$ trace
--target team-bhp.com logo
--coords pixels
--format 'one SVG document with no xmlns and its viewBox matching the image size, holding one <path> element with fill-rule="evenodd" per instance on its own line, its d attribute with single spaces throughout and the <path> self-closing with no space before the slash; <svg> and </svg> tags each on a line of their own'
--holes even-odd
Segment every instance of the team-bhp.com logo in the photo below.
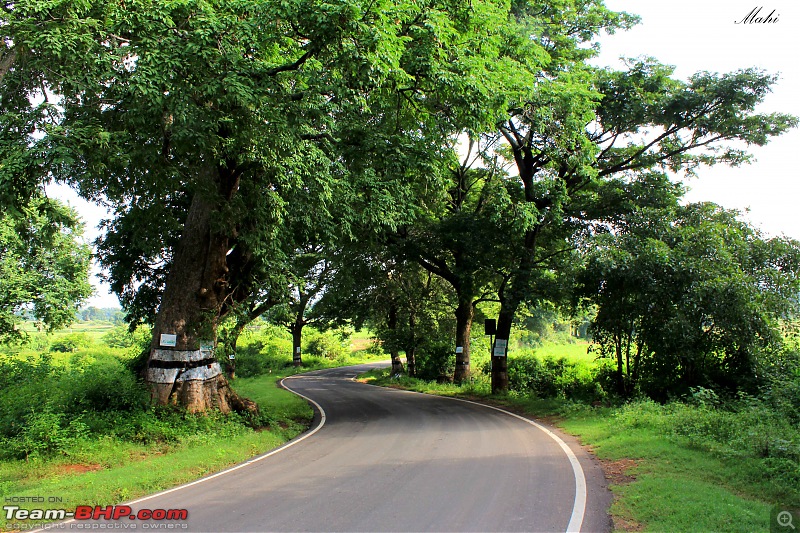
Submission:
<svg viewBox="0 0 800 533">
<path fill-rule="evenodd" d="M 14 505 L 5 505 L 4 508 L 6 521 L 35 520 L 41 520 L 50 521 L 72 519 L 77 521 L 98 520 L 124 520 L 122 519 L 145 521 L 181 521 L 188 519 L 188 509 L 141 509 L 135 512 L 130 506 L 124 505 L 102 507 L 98 506 L 77 506 L 74 512 L 63 509 L 24 509 Z"/>
</svg>

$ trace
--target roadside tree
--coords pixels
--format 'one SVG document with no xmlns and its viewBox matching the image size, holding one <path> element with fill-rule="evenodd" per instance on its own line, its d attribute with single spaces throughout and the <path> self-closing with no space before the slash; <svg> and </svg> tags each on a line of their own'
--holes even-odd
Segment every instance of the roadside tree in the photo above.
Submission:
<svg viewBox="0 0 800 533">
<path fill-rule="evenodd" d="M 586 269 L 582 274 L 582 295 L 597 307 L 597 314 L 592 324 L 592 335 L 600 354 L 615 361 L 615 392 L 627 398 L 639 391 L 661 401 L 688 392 L 690 388 L 700 386 L 728 392 L 757 392 L 759 358 L 780 346 L 780 320 L 796 316 L 800 283 L 800 243 L 786 238 L 766 238 L 738 218 L 738 213 L 706 203 L 660 209 L 644 210 L 626 217 L 614 226 L 614 231 L 596 238 L 587 255 Z"/>
<path fill-rule="evenodd" d="M 73 321 L 80 306 L 93 292 L 89 279 L 91 254 L 89 246 L 82 242 L 82 226 L 74 210 L 54 200 L 42 197 L 34 197 L 20 210 L 8 210 L 0 214 L 0 341 L 5 342 L 24 339 L 25 334 L 19 327 L 24 320 L 33 319 L 38 325 L 51 331 L 67 326 Z"/>
</svg>

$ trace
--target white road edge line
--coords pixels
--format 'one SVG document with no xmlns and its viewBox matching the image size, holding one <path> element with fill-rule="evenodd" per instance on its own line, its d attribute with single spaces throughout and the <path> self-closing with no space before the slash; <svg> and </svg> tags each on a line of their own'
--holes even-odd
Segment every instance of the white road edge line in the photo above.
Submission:
<svg viewBox="0 0 800 533">
<path fill-rule="evenodd" d="M 446 397 L 453 400 L 480 406 L 495 410 L 529 423 L 545 433 L 557 443 L 568 457 L 572 468 L 575 482 L 575 494 L 573 508 L 566 531 L 568 533 L 579 533 L 581 529 L 584 517 L 587 499 L 587 489 L 585 475 L 578 459 L 574 453 L 564 441 L 557 435 L 549 429 L 534 421 L 506 410 L 493 406 L 459 398 Z"/>
<path fill-rule="evenodd" d="M 320 421 L 317 426 L 300 437 L 285 444 L 265 454 L 256 457 L 232 467 L 214 474 L 189 483 L 172 488 L 129 502 L 123 502 L 115 505 L 132 505 L 203 483 L 240 469 L 272 456 L 293 446 L 312 436 L 322 428 L 326 421 L 326 413 L 318 403 L 283 384 L 285 380 L 300 376 L 301 375 L 284 377 L 280 382 L 281 387 L 313 404 L 320 414 Z M 48 524 L 49 527 L 32 530 L 32 533 L 36 533 L 52 529 L 52 524 Z M 68 524 L 76 521 L 74 518 L 57 524 Z"/>
<path fill-rule="evenodd" d="M 384 387 L 378 388 L 399 392 L 407 392 L 462 402 L 498 411 L 532 425 L 552 438 L 562 449 L 570 462 L 573 472 L 575 483 L 575 492 L 573 508 L 565 533 L 580 533 L 584 518 L 587 499 L 587 486 L 584 472 L 577 457 L 565 442 L 557 435 L 544 426 L 532 420 L 503 409 L 490 405 L 454 397 L 433 395 L 400 389 Z M 352 381 L 358 381 L 354 377 Z M 363 383 L 372 386 L 379 386 Z"/>
</svg>

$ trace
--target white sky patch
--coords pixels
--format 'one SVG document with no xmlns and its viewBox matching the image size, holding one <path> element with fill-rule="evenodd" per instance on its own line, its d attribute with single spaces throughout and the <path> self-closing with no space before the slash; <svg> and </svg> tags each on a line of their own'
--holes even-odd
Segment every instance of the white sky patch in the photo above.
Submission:
<svg viewBox="0 0 800 533">
<path fill-rule="evenodd" d="M 83 239 L 91 245 L 102 233 L 99 227 L 101 220 L 109 218 L 110 214 L 104 206 L 87 201 L 82 198 L 71 188 L 62 184 L 48 184 L 45 189 L 48 196 L 52 198 L 57 198 L 74 208 L 80 215 L 85 225 Z M 95 291 L 94 295 L 87 300 L 85 306 L 92 306 L 100 308 L 121 308 L 118 298 L 110 292 L 110 287 L 102 282 L 98 276 L 101 270 L 93 258 L 90 275 L 90 279 Z M 93 254 L 97 251 L 93 248 Z"/>
<path fill-rule="evenodd" d="M 675 76 L 684 80 L 697 71 L 724 73 L 756 66 L 781 77 L 758 111 L 763 112 L 782 112 L 800 116 L 800 30 L 800 3 L 796 0 L 780 0 L 772 2 L 759 2 L 736 0 L 673 0 L 669 2 L 626 0 L 605 0 L 610 9 L 637 14 L 643 19 L 639 26 L 601 39 L 601 56 L 593 63 L 621 68 L 618 57 L 653 56 L 662 63 L 676 66 Z M 794 129 L 763 147 L 751 147 L 748 151 L 756 157 L 754 163 L 737 168 L 722 166 L 698 169 L 698 177 L 685 182 L 691 189 L 687 196 L 687 201 L 712 201 L 728 208 L 749 210 L 744 218 L 774 237 L 783 234 L 800 240 L 800 220 L 796 215 L 800 198 L 800 178 L 795 161 L 800 151 L 800 130 Z M 753 10 L 760 8 L 757 17 L 765 19 L 773 12 L 774 23 L 741 23 Z"/>
</svg>

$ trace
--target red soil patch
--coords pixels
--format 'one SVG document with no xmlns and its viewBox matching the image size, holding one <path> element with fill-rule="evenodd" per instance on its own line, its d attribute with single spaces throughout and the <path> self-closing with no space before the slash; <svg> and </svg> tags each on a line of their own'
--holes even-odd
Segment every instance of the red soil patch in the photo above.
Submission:
<svg viewBox="0 0 800 533">
<path fill-rule="evenodd" d="M 639 461 L 631 459 L 609 460 L 598 459 L 604 472 L 606 478 L 610 484 L 619 485 L 630 483 L 636 480 L 635 476 L 628 473 L 629 469 L 638 465 Z M 627 519 L 619 516 L 612 516 L 614 531 L 639 532 L 645 529 L 644 525 L 632 520 Z"/>
<path fill-rule="evenodd" d="M 636 478 L 634 476 L 627 473 L 629 469 L 638 465 L 638 461 L 631 459 L 621 459 L 616 461 L 599 459 L 599 461 L 603 469 L 605 476 L 611 484 L 621 485 L 633 482 Z"/>
<path fill-rule="evenodd" d="M 88 472 L 101 470 L 103 467 L 99 464 L 69 464 L 65 465 L 62 465 L 58 467 L 59 474 L 73 475 L 77 475 L 82 474 Z"/>
</svg>

